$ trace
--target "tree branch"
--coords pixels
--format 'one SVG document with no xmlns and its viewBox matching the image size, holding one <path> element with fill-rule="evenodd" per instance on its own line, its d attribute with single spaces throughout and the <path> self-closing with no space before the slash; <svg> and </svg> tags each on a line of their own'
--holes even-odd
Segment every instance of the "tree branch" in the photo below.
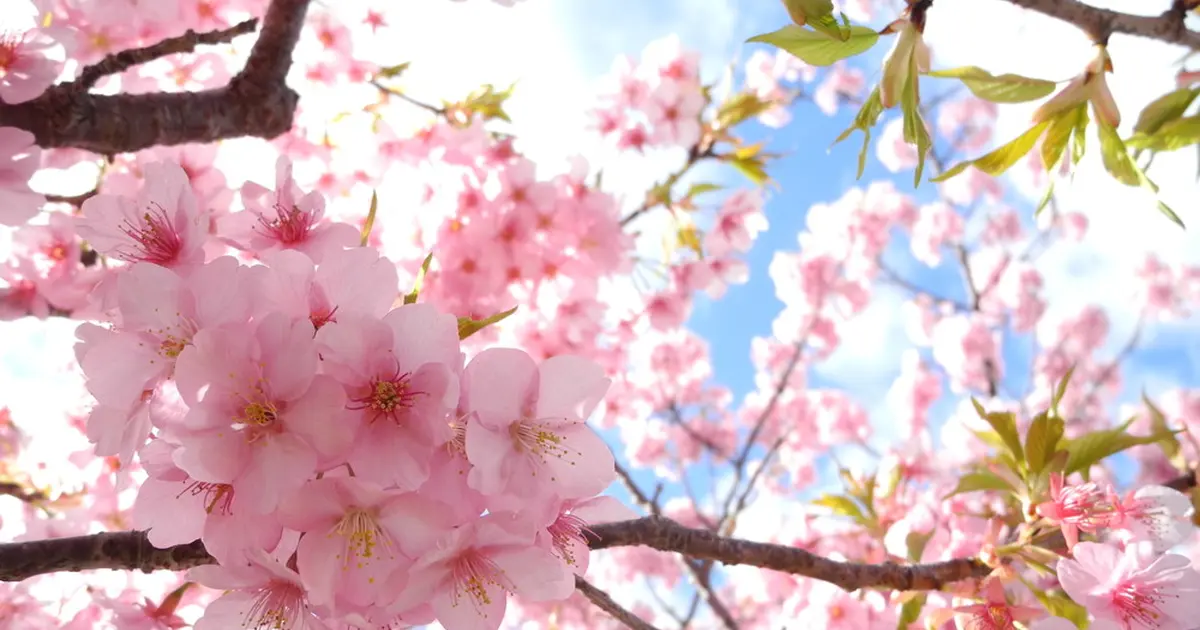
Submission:
<svg viewBox="0 0 1200 630">
<path fill-rule="evenodd" d="M 576 576 L 575 581 L 577 590 L 581 592 L 585 597 L 598 607 L 607 612 L 617 620 L 633 630 L 657 630 L 654 626 L 644 621 L 631 612 L 627 610 L 615 601 L 604 591 L 591 584 L 581 577 Z"/>
<path fill-rule="evenodd" d="M 215 562 L 199 540 L 165 549 L 158 549 L 151 545 L 143 532 L 115 532 L 82 536 L 0 544 L 0 581 L 18 581 L 42 574 L 63 571 L 79 571 L 99 569 L 139 570 L 146 572 L 162 569 L 181 570 Z"/>
<path fill-rule="evenodd" d="M 645 546 L 662 551 L 679 553 L 690 557 L 714 560 L 727 565 L 750 565 L 825 581 L 849 591 L 870 587 L 877 587 L 898 590 L 937 590 L 950 583 L 987 576 L 992 569 L 976 559 L 971 558 L 919 565 L 845 563 L 831 560 L 795 547 L 755 542 L 720 536 L 710 531 L 689 528 L 662 517 L 649 517 L 640 519 L 590 527 L 595 539 L 588 542 L 592 550 L 623 546 Z"/>
<path fill-rule="evenodd" d="M 1195 50 L 1200 50 L 1200 33 L 1189 30 L 1185 25 L 1186 9 L 1183 3 L 1176 1 L 1174 6 L 1158 16 L 1138 16 L 1095 7 L 1078 0 L 1006 0 L 1011 4 L 1070 23 L 1085 31 L 1093 41 L 1106 45 L 1110 35 L 1114 33 L 1128 34 L 1180 45 Z"/>
<path fill-rule="evenodd" d="M 180 36 L 169 38 L 150 46 L 122 51 L 107 56 L 99 62 L 86 67 L 72 83 L 76 90 L 86 91 L 93 87 L 102 77 L 123 72 L 131 68 L 169 55 L 193 52 L 198 45 L 211 45 L 230 42 L 237 36 L 253 32 L 257 27 L 258 19 L 249 19 L 227 29 L 198 33 L 190 29 Z"/>
<path fill-rule="evenodd" d="M 971 558 L 919 565 L 845 563 L 828 559 L 794 547 L 756 542 L 720 536 L 710 531 L 688 528 L 664 517 L 652 516 L 633 520 L 591 526 L 588 544 L 594 550 L 626 546 L 644 546 L 693 558 L 711 560 L 730 565 L 738 564 L 755 566 L 829 582 L 849 591 L 870 587 L 904 590 L 936 590 L 953 582 L 984 577 L 992 570 L 978 560 Z M 107 569 L 152 571 L 157 570 L 182 570 L 215 562 L 199 541 L 164 549 L 153 548 L 143 532 L 130 531 L 23 542 L 0 544 L 0 581 L 18 581 L 50 572 Z"/>
<path fill-rule="evenodd" d="M 84 81 L 97 71 L 81 75 L 80 82 L 67 82 L 52 87 L 36 99 L 20 104 L 0 104 L 0 126 L 18 127 L 34 134 L 38 146 L 45 148 L 72 147 L 107 155 L 136 151 L 155 146 L 213 142 L 219 139 L 250 136 L 272 139 L 290 130 L 299 96 L 285 84 L 291 64 L 291 55 L 303 27 L 308 0 L 272 0 L 262 21 L 262 29 L 243 70 L 224 87 L 197 92 L 101 95 L 88 94 Z"/>
</svg>

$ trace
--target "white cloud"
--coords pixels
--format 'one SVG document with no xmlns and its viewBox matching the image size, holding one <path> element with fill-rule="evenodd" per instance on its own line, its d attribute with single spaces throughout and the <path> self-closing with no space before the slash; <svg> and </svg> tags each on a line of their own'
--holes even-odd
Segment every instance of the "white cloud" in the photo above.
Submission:
<svg viewBox="0 0 1200 630">
<path fill-rule="evenodd" d="M 813 368 L 818 375 L 835 381 L 837 386 L 861 394 L 872 392 L 884 393 L 900 369 L 902 352 L 909 346 L 902 318 L 898 316 L 907 297 L 899 289 L 885 285 L 877 285 L 873 290 L 873 299 L 864 310 L 840 328 L 841 344 L 829 358 Z"/>
</svg>

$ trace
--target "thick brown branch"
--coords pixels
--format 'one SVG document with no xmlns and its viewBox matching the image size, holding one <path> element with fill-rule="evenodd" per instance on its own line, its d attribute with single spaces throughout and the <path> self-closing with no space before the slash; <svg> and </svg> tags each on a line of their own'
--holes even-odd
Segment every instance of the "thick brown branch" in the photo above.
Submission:
<svg viewBox="0 0 1200 630">
<path fill-rule="evenodd" d="M 0 544 L 0 581 L 18 581 L 41 574 L 63 571 L 80 571 L 98 569 L 140 570 L 146 572 L 162 569 L 169 570 L 181 570 L 214 562 L 200 541 L 165 549 L 155 549 L 142 532 L 117 532 L 75 537 Z"/>
<path fill-rule="evenodd" d="M 575 581 L 577 590 L 595 605 L 608 613 L 626 626 L 635 630 L 657 630 L 654 626 L 644 621 L 631 612 L 627 610 L 610 597 L 606 592 L 594 586 L 581 577 L 576 576 Z"/>
<path fill-rule="evenodd" d="M 709 559 L 728 565 L 749 565 L 812 578 L 834 584 L 848 591 L 871 587 L 905 590 L 937 590 L 953 582 L 984 577 L 992 570 L 977 559 L 964 559 L 919 565 L 845 563 L 831 560 L 798 548 L 719 536 L 711 531 L 688 528 L 673 521 L 659 517 L 649 517 L 635 520 L 592 526 L 591 530 L 596 537 L 588 542 L 592 550 L 623 546 L 645 546 L 662 551 L 678 553 L 695 558 Z"/>
<path fill-rule="evenodd" d="M 84 68 L 72 84 L 76 90 L 85 91 L 94 86 L 102 77 L 123 72 L 131 68 L 169 55 L 193 52 L 197 46 L 227 43 L 240 35 L 251 33 L 257 28 L 258 19 L 249 19 L 229 28 L 200 33 L 190 29 L 182 35 L 170 38 L 146 47 L 127 50 L 109 55 L 100 61 Z"/>
<path fill-rule="evenodd" d="M 136 151 L 155 146 L 213 142 L 219 139 L 250 136 L 272 139 L 291 130 L 298 95 L 286 85 L 285 79 L 291 64 L 291 55 L 304 23 L 308 0 L 272 0 L 262 21 L 262 29 L 244 69 L 225 87 L 198 92 L 100 95 L 87 93 L 72 81 L 54 86 L 32 101 L 14 105 L 0 104 L 0 126 L 12 126 L 30 131 L 42 148 L 74 147 L 106 155 Z"/>
<path fill-rule="evenodd" d="M 1200 50 L 1200 34 L 1186 28 L 1184 20 L 1186 13 L 1179 4 L 1158 16 L 1139 16 L 1095 7 L 1078 0 L 1007 0 L 1011 4 L 1071 23 L 1087 33 L 1097 43 L 1106 43 L 1112 33 L 1121 33 L 1144 37 L 1187 47 L 1194 50 Z"/>
</svg>

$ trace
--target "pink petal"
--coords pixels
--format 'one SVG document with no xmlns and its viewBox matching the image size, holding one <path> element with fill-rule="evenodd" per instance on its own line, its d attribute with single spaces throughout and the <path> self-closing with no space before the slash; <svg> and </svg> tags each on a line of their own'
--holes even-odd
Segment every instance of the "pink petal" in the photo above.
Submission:
<svg viewBox="0 0 1200 630">
<path fill-rule="evenodd" d="M 603 368 L 593 361 L 579 356 L 559 355 L 545 360 L 538 369 L 540 383 L 536 416 L 540 418 L 564 416 L 571 420 L 582 422 L 587 419 L 603 397 L 611 382 L 605 376 Z"/>
<path fill-rule="evenodd" d="M 478 419 L 482 424 L 495 428 L 505 427 L 521 417 L 523 405 L 537 386 L 538 367 L 529 355 L 519 350 L 503 348 L 489 348 L 479 353 L 465 368 L 469 387 L 466 393 L 468 410 L 478 412 Z"/>
<path fill-rule="evenodd" d="M 458 367 L 461 358 L 456 317 L 441 312 L 429 303 L 417 303 L 404 305 L 388 313 L 383 319 L 394 331 L 395 354 L 399 360 L 401 371 L 411 371 L 427 363 L 442 363 L 452 370 Z"/>
</svg>

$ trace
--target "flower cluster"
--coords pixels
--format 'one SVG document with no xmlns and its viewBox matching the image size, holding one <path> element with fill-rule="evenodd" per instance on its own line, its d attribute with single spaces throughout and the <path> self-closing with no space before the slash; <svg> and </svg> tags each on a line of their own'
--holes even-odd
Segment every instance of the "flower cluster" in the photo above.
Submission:
<svg viewBox="0 0 1200 630">
<path fill-rule="evenodd" d="M 281 157 L 274 191 L 250 184 L 243 189 L 246 209 L 228 216 L 242 237 L 228 239 L 252 265 L 228 255 L 205 259 L 208 215 L 197 203 L 185 172 L 170 161 L 145 166 L 146 185 L 135 198 L 101 194 L 84 203 L 78 229 L 101 255 L 127 262 L 94 292 L 108 325 L 81 324 L 77 356 L 96 404 L 86 424 L 97 453 L 129 462 L 136 452 L 149 475 L 132 510 L 135 523 L 160 548 L 201 539 L 220 565 L 193 570 L 193 580 L 228 592 L 208 608 L 196 628 L 260 627 L 305 628 L 336 620 L 364 624 L 441 622 L 447 629 L 497 628 L 510 592 L 533 601 L 565 599 L 587 566 L 586 525 L 623 517 L 628 511 L 600 494 L 614 478 L 612 453 L 585 423 L 610 385 L 601 367 L 586 359 L 562 354 L 538 363 L 521 350 L 489 348 L 464 361 L 458 319 L 428 304 L 400 299 L 395 266 L 372 248 L 356 246 L 357 230 L 323 218 L 321 194 L 301 192 L 290 176 L 290 162 Z"/>
</svg>

